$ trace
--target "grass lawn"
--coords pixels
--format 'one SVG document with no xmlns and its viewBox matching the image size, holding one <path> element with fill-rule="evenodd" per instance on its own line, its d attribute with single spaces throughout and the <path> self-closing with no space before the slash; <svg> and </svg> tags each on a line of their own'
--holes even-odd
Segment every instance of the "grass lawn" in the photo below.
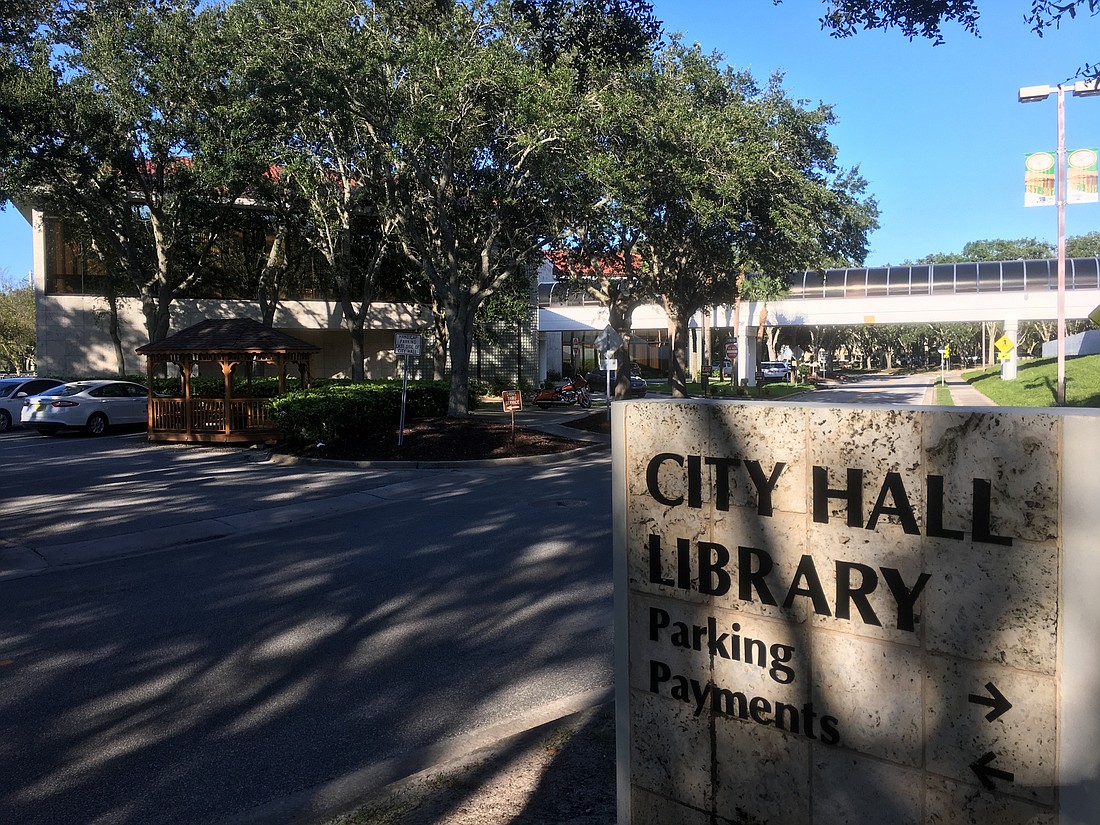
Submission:
<svg viewBox="0 0 1100 825">
<path fill-rule="evenodd" d="M 1053 358 L 1020 362 L 1015 380 L 1007 381 L 1000 379 L 1000 366 L 963 373 L 963 378 L 1000 406 L 1045 407 L 1056 406 L 1057 361 Z M 1100 408 L 1100 354 L 1069 358 L 1065 361 L 1067 406 Z"/>
</svg>

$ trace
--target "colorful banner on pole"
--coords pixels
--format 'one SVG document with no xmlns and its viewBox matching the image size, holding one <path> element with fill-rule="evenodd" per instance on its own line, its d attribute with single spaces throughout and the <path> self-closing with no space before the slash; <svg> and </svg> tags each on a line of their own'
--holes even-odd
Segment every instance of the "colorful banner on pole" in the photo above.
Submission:
<svg viewBox="0 0 1100 825">
<path fill-rule="evenodd" d="M 1096 149 L 1079 149 L 1069 153 L 1067 160 L 1068 171 L 1067 182 L 1067 203 L 1087 203 L 1098 202 L 1098 166 Z"/>
<path fill-rule="evenodd" d="M 1066 204 L 1098 202 L 1098 149 L 1078 149 L 1067 153 L 1066 170 Z M 1025 207 L 1053 205 L 1057 202 L 1056 178 L 1057 156 L 1049 151 L 1027 154 L 1025 164 L 1025 192 L 1024 203 Z"/>
<path fill-rule="evenodd" d="M 1054 154 L 1049 152 L 1039 152 L 1026 155 L 1025 188 L 1024 207 L 1055 205 L 1056 158 Z"/>
</svg>

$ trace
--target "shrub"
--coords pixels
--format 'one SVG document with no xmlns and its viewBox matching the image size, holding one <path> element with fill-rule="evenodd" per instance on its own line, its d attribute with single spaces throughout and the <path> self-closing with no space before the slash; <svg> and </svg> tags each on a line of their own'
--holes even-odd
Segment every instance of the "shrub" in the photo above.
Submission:
<svg viewBox="0 0 1100 825">
<path fill-rule="evenodd" d="M 262 398 L 274 398 L 278 393 L 278 377 L 253 377 L 250 388 L 247 378 L 234 376 L 233 396 L 239 398 L 249 397 Z M 191 380 L 191 396 L 198 398 L 223 398 L 225 393 L 223 377 L 219 376 L 193 376 Z M 153 387 L 155 392 L 178 397 L 181 393 L 181 383 L 179 377 L 159 378 L 154 378 Z M 287 375 L 286 386 L 288 392 L 299 389 L 300 383 L 297 375 Z M 324 382 L 315 380 L 314 387 Z"/>
<path fill-rule="evenodd" d="M 335 448 L 349 447 L 391 436 L 399 426 L 402 390 L 401 381 L 380 381 L 355 384 L 334 382 L 321 387 L 292 392 L 272 400 L 272 418 L 289 445 L 298 446 L 310 443 L 324 443 Z M 406 420 L 442 416 L 447 413 L 450 391 L 449 381 L 409 382 L 406 400 Z M 470 408 L 474 408 L 476 397 L 470 397 Z"/>
<path fill-rule="evenodd" d="M 517 387 L 514 378 L 498 375 L 491 378 L 486 382 L 480 382 L 478 385 L 479 395 L 501 396 L 504 390 L 509 390 L 518 389 L 521 393 L 525 393 L 531 389 L 531 382 L 527 379 L 522 379 Z"/>
</svg>

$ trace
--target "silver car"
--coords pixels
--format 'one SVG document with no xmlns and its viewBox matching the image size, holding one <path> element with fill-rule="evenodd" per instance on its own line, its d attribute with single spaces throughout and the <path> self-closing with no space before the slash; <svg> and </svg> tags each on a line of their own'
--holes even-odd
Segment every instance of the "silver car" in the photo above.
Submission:
<svg viewBox="0 0 1100 825">
<path fill-rule="evenodd" d="M 0 378 L 0 433 L 8 431 L 14 425 L 19 423 L 22 408 L 26 398 L 62 384 L 60 380 L 48 378 L 22 377 Z"/>
<path fill-rule="evenodd" d="M 131 382 L 112 380 L 74 382 L 55 387 L 25 400 L 20 417 L 23 425 L 37 429 L 39 433 L 53 435 L 64 429 L 82 429 L 90 435 L 98 436 L 104 434 L 110 425 L 143 424 L 147 422 L 147 406 L 148 390 L 143 386 Z"/>
</svg>

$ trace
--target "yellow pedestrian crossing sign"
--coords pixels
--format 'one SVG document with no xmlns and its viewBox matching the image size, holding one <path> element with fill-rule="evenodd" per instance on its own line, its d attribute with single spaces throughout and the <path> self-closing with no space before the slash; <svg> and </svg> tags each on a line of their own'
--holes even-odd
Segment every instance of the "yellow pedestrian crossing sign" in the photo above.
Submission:
<svg viewBox="0 0 1100 825">
<path fill-rule="evenodd" d="M 1004 335 L 994 342 L 994 345 L 1004 358 L 1015 346 L 1015 342 L 1006 335 Z"/>
</svg>

